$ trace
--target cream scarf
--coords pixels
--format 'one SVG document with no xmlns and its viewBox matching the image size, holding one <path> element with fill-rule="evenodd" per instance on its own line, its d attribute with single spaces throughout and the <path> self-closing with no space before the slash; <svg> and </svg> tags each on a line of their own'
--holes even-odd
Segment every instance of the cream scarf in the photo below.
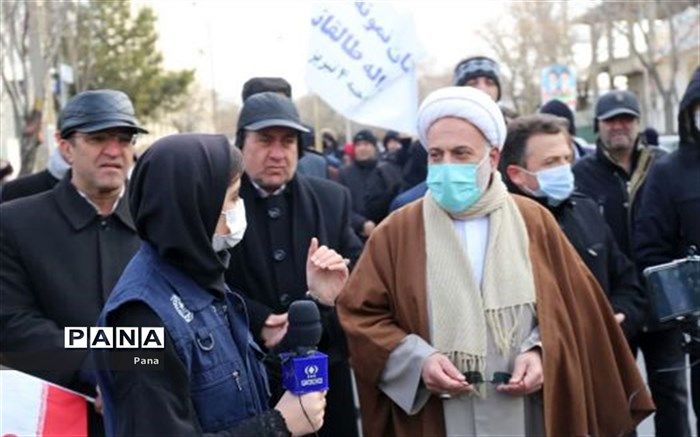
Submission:
<svg viewBox="0 0 700 437">
<path fill-rule="evenodd" d="M 453 219 L 460 220 L 485 216 L 489 217 L 489 234 L 481 289 L 476 283 L 464 243 L 457 234 L 452 223 L 453 218 L 429 195 L 424 197 L 423 208 L 426 248 L 426 272 L 432 343 L 435 348 L 446 355 L 461 372 L 478 371 L 484 374 L 487 349 L 487 323 L 501 356 L 506 356 L 515 347 L 516 335 L 519 331 L 518 321 L 523 310 L 533 311 L 536 299 L 533 273 L 528 251 L 529 241 L 526 227 L 515 201 L 508 193 L 499 173 L 495 172 L 490 186 L 473 206 Z"/>
</svg>

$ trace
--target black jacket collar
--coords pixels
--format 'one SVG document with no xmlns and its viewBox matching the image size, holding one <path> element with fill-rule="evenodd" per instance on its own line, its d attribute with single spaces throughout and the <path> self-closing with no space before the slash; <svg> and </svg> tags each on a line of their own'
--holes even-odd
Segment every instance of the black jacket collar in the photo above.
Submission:
<svg viewBox="0 0 700 437">
<path fill-rule="evenodd" d="M 53 194 L 59 209 L 75 230 L 81 230 L 87 226 L 99 216 L 95 209 L 77 190 L 71 181 L 72 173 L 70 170 L 65 176 L 53 189 Z M 118 200 L 117 208 L 112 215 L 122 222 L 126 226 L 135 232 L 136 230 L 126 201 L 125 196 Z"/>
<path fill-rule="evenodd" d="M 634 173 L 641 151 L 645 146 L 638 137 L 633 148 L 631 164 L 631 168 L 629 173 L 623 168 L 611 160 L 608 154 L 606 153 L 600 137 L 596 141 L 596 150 L 595 155 L 597 160 L 613 171 L 617 172 L 628 178 Z"/>
</svg>

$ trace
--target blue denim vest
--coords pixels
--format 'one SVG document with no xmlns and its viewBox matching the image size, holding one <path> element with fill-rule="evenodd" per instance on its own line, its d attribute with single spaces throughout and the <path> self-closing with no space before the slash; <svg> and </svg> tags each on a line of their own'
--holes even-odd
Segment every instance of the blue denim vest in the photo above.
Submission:
<svg viewBox="0 0 700 437">
<path fill-rule="evenodd" d="M 159 317 L 174 343 L 174 347 L 188 374 L 191 398 L 203 432 L 215 432 L 229 428 L 242 420 L 268 410 L 269 392 L 265 370 L 261 360 L 263 354 L 254 341 L 248 327 L 248 318 L 242 298 L 231 291 L 222 300 L 217 299 L 187 276 L 163 260 L 151 245 L 144 242 L 121 276 L 102 312 L 98 324 L 103 327 L 110 313 L 128 302 L 139 301 L 149 306 Z M 111 435 L 113 419 L 110 415 L 113 389 L 111 372 L 103 368 L 97 373 L 105 407 L 104 412 L 107 434 Z"/>
</svg>

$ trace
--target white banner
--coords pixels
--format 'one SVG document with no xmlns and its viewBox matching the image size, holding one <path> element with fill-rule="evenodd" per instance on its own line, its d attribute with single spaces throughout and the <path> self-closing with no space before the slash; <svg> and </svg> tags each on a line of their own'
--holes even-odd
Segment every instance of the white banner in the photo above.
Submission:
<svg viewBox="0 0 700 437">
<path fill-rule="evenodd" d="M 416 133 L 417 96 L 416 63 L 424 54 L 416 37 L 410 14 L 396 12 L 387 2 L 377 3 L 343 1 L 317 4 L 314 8 L 311 21 L 312 28 L 306 78 L 308 87 L 342 115 L 356 122 L 412 134 Z"/>
</svg>

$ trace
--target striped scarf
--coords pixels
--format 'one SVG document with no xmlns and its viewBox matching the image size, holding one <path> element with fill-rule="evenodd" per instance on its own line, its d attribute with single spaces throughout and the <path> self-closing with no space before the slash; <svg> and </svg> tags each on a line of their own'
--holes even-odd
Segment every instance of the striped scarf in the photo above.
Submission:
<svg viewBox="0 0 700 437">
<path fill-rule="evenodd" d="M 478 201 L 465 212 L 453 218 L 438 205 L 431 195 L 425 196 L 423 206 L 426 248 L 426 272 L 432 343 L 440 352 L 446 355 L 461 372 L 478 371 L 484 374 L 487 348 L 487 325 L 493 337 L 499 353 L 505 356 L 516 346 L 515 341 L 520 327 L 518 323 L 522 311 L 533 311 L 536 299 L 533 273 L 528 250 L 529 243 L 526 226 L 514 200 L 508 193 L 499 173 L 495 172 L 490 186 Z M 476 284 L 464 242 L 457 234 L 452 223 L 453 219 L 461 220 L 489 216 L 489 234 L 483 276 L 482 287 Z"/>
</svg>

